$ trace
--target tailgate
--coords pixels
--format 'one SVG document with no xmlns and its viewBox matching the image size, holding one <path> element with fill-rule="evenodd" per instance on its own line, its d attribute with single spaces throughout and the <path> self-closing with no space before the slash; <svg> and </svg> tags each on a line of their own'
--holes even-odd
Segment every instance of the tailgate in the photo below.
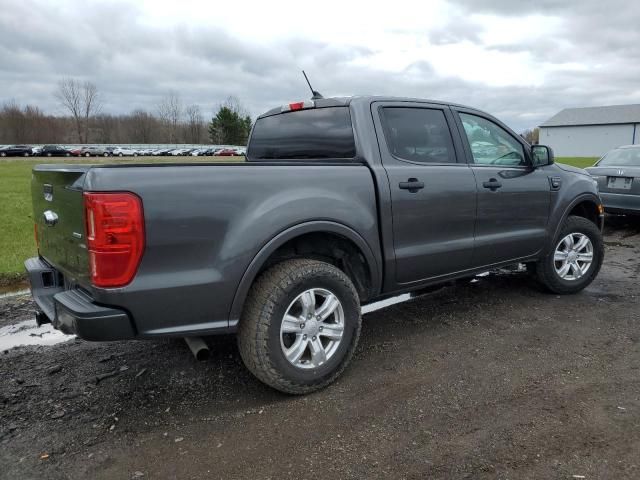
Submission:
<svg viewBox="0 0 640 480">
<path fill-rule="evenodd" d="M 73 284 L 89 285 L 88 268 L 88 257 L 85 239 L 83 196 L 83 186 L 86 172 L 91 168 L 90 166 L 52 165 L 38 165 L 33 169 L 32 184 L 32 200 L 39 244 L 39 254 L 54 267 L 63 273 L 67 282 Z"/>
</svg>

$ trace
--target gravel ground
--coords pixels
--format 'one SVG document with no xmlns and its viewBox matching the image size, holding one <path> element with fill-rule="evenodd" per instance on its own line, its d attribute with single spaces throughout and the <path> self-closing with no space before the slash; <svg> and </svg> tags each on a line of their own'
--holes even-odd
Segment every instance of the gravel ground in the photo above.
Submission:
<svg viewBox="0 0 640 480">
<path fill-rule="evenodd" d="M 524 274 L 494 274 L 365 315 L 360 346 L 351 366 L 334 386 L 306 397 L 283 396 L 254 380 L 242 366 L 233 338 L 210 338 L 212 353 L 210 360 L 198 364 L 182 341 L 90 343 L 78 339 L 50 347 L 18 347 L 0 354 L 0 477 L 25 479 L 90 478 L 102 479 L 157 478 L 274 478 L 588 478 L 640 478 L 640 223 L 613 218 L 608 221 L 605 264 L 597 281 L 582 294 L 561 297 L 544 293 Z M 33 307 L 27 296 L 0 299 L 0 327 L 29 319 Z"/>
</svg>

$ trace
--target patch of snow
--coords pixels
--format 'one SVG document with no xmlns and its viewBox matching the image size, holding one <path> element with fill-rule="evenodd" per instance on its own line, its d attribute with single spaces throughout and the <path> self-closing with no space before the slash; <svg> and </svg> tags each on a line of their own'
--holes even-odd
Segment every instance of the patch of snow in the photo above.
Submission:
<svg viewBox="0 0 640 480">
<path fill-rule="evenodd" d="M 44 324 L 39 328 L 34 320 L 28 320 L 18 323 L 0 328 L 0 351 L 7 350 L 16 346 L 25 345 L 52 345 L 73 339 L 76 335 L 67 335 L 53 328 L 52 324 Z"/>
</svg>

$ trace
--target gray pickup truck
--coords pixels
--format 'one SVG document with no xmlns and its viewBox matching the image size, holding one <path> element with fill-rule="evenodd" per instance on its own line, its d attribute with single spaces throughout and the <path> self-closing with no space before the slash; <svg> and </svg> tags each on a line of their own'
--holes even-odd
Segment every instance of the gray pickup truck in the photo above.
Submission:
<svg viewBox="0 0 640 480">
<path fill-rule="evenodd" d="M 269 111 L 257 119 L 249 141 L 246 162 L 205 164 L 38 165 L 33 169 L 32 191 L 38 256 L 26 261 L 39 322 L 51 321 L 56 328 L 92 341 L 181 337 L 193 340 L 212 334 L 236 334 L 243 362 L 260 380 L 283 392 L 302 394 L 327 386 L 343 371 L 355 351 L 361 327 L 361 304 L 472 275 L 497 267 L 523 262 L 548 290 L 560 294 L 580 292 L 596 277 L 603 260 L 603 210 L 595 181 L 582 170 L 554 163 L 552 151 L 546 146 L 531 146 L 498 120 L 479 110 L 452 104 L 408 98 L 354 97 L 321 99 L 294 103 Z"/>
</svg>

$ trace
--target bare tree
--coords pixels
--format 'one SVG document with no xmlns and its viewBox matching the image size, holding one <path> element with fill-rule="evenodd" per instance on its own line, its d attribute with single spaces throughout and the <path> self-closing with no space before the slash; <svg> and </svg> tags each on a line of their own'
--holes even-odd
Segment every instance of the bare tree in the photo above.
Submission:
<svg viewBox="0 0 640 480">
<path fill-rule="evenodd" d="M 537 128 L 532 129 L 528 129 L 524 131 L 521 135 L 527 142 L 533 145 L 534 144 L 538 144 L 539 142 L 539 128 L 535 127 Z"/>
<path fill-rule="evenodd" d="M 93 83 L 86 81 L 82 83 L 76 79 L 66 78 L 60 81 L 56 95 L 61 104 L 70 112 L 74 120 L 78 137 L 79 143 L 87 143 L 89 130 L 90 119 L 100 111 L 101 107 L 97 87 Z"/>
<path fill-rule="evenodd" d="M 130 116 L 130 133 L 133 143 L 150 143 L 155 127 L 157 124 L 157 119 L 144 110 L 138 109 L 133 112 Z"/>
<path fill-rule="evenodd" d="M 182 108 L 180 98 L 177 92 L 174 91 L 170 91 L 167 96 L 163 98 L 158 107 L 158 114 L 168 130 L 169 136 L 169 143 L 175 143 L 177 139 L 178 128 L 182 117 Z"/>
<path fill-rule="evenodd" d="M 27 124 L 24 112 L 14 99 L 9 102 L 5 103 L 2 109 L 2 118 L 0 136 L 2 143 L 22 143 L 26 141 Z"/>
<path fill-rule="evenodd" d="M 187 119 L 186 128 L 186 135 L 188 143 L 196 144 L 201 142 L 202 136 L 204 130 L 203 117 L 199 105 L 192 105 L 187 107 L 185 111 Z"/>
</svg>

